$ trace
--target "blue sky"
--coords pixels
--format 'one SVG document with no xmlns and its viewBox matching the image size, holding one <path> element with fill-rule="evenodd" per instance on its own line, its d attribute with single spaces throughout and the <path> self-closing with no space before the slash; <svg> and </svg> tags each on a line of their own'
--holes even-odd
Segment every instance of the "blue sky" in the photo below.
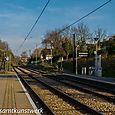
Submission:
<svg viewBox="0 0 115 115">
<path fill-rule="evenodd" d="M 25 37 L 34 23 L 36 19 L 39 15 L 41 11 L 45 4 L 46 4 L 47 0 L 0 0 L 0 39 L 9 43 L 10 47 L 16 54 L 20 54 L 23 50 L 27 51 L 32 50 L 36 47 L 36 44 L 40 44 L 46 31 L 53 30 L 56 28 L 60 28 L 64 25 L 70 24 L 75 21 L 102 4 L 108 0 L 51 0 L 43 15 L 42 16 L 36 26 L 33 30 L 26 42 L 25 42 L 23 47 L 21 48 L 19 52 L 15 52 L 23 41 Z M 115 18 L 115 12 L 114 14 L 115 9 L 114 4 L 115 6 L 115 0 L 113 0 L 105 6 L 89 16 L 81 21 L 88 25 L 91 31 L 95 31 L 97 28 L 101 28 L 107 31 L 108 34 L 115 34 L 115 22 L 114 24 Z M 75 26 L 78 24 L 74 25 Z"/>
</svg>

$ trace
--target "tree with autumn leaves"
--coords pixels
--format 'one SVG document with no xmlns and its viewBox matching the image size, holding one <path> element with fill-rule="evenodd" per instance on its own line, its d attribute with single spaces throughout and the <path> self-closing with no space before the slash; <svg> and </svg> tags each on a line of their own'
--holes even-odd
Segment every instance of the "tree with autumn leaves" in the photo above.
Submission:
<svg viewBox="0 0 115 115">
<path fill-rule="evenodd" d="M 53 57 L 65 57 L 66 60 L 68 60 L 68 56 L 73 53 L 73 34 L 77 35 L 76 36 L 76 40 L 77 44 L 76 42 L 78 49 L 78 52 L 88 52 L 90 56 L 91 54 L 92 56 L 94 55 L 95 47 L 95 42 L 94 38 L 98 38 L 98 43 L 97 41 L 98 47 L 100 47 L 103 51 L 102 45 L 104 41 L 107 37 L 107 33 L 104 29 L 100 28 L 98 28 L 93 32 L 91 32 L 89 28 L 86 24 L 82 23 L 80 23 L 75 27 L 76 26 L 72 27 L 68 27 L 68 25 L 61 27 L 63 28 L 55 29 L 56 30 L 46 32 L 46 33 L 43 40 L 42 39 L 42 44 L 44 48 L 45 49 L 43 49 L 45 53 L 44 52 L 44 56 L 45 54 L 49 54 L 49 52 L 52 48 Z M 112 47 L 108 48 L 110 49 Z M 110 50 L 106 50 L 109 51 L 110 51 Z M 67 27 L 69 28 L 66 28 Z"/>
<path fill-rule="evenodd" d="M 72 33 L 74 33 L 78 36 L 76 36 L 77 40 L 79 46 L 76 46 L 80 48 L 79 49 L 84 51 L 85 50 L 87 49 L 83 46 L 86 46 L 86 43 L 87 39 L 91 38 L 91 36 L 88 26 L 83 23 L 79 23 L 77 27 L 73 27 L 65 29 L 67 26 L 68 25 L 61 27 L 63 28 L 52 31 L 46 33 L 45 36 L 45 37 L 42 42 L 43 46 L 47 49 L 47 48 L 51 48 L 52 46 L 53 52 L 53 56 L 60 56 L 58 55 L 65 57 L 66 57 L 66 61 L 68 59 L 68 55 L 73 53 L 73 42 Z"/>
<path fill-rule="evenodd" d="M 6 64 L 11 66 L 11 64 L 14 58 L 14 56 L 10 48 L 9 47 L 8 43 L 1 40 L 0 41 L 0 69 L 5 69 L 9 70 L 9 67 L 6 67 Z M 10 68 L 11 68 L 11 67 L 10 66 Z"/>
</svg>

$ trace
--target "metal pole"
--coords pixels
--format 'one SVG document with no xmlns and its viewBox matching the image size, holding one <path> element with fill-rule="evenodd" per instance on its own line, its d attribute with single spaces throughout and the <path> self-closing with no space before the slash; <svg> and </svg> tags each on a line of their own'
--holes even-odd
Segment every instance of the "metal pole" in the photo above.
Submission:
<svg viewBox="0 0 115 115">
<path fill-rule="evenodd" d="M 73 34 L 73 73 L 76 74 L 76 73 L 75 70 L 76 72 L 76 68 L 75 55 L 75 34 Z"/>
<path fill-rule="evenodd" d="M 95 41 L 96 48 L 95 55 L 95 76 L 97 76 L 97 41 Z"/>
<path fill-rule="evenodd" d="M 78 73 L 77 65 L 78 67 L 77 60 L 77 40 L 76 42 L 76 76 Z"/>
<path fill-rule="evenodd" d="M 10 72 L 12 70 L 11 63 L 11 59 L 12 61 L 11 53 L 9 57 L 10 62 L 8 63 L 10 63 L 9 66 L 10 67 L 9 70 Z"/>
<path fill-rule="evenodd" d="M 37 43 L 36 45 L 36 66 L 37 64 Z"/>
<path fill-rule="evenodd" d="M 63 72 L 63 66 L 62 65 L 63 57 L 61 57 L 61 68 L 60 66 L 61 72 Z"/>
<path fill-rule="evenodd" d="M 74 33 L 73 35 L 73 72 L 75 69 L 75 74 L 77 75 L 78 74 L 77 65 L 77 41 L 75 44 L 75 42 L 76 37 Z M 76 61 L 74 58 L 76 57 Z M 76 52 L 76 56 L 75 55 Z"/>
<path fill-rule="evenodd" d="M 52 45 L 51 47 L 51 66 L 52 64 Z"/>
<path fill-rule="evenodd" d="M 77 45 L 76 48 L 76 76 L 78 74 L 77 67 Z"/>
<path fill-rule="evenodd" d="M 96 46 L 95 55 L 95 76 L 97 76 L 97 43 L 99 38 L 95 37 L 97 38 L 94 38 L 95 42 L 95 48 Z"/>
<path fill-rule="evenodd" d="M 52 54 L 53 56 L 52 49 L 52 40 L 51 43 L 51 66 L 52 64 Z"/>
<path fill-rule="evenodd" d="M 5 62 L 5 50 L 4 53 L 4 71 L 6 71 Z"/>
</svg>

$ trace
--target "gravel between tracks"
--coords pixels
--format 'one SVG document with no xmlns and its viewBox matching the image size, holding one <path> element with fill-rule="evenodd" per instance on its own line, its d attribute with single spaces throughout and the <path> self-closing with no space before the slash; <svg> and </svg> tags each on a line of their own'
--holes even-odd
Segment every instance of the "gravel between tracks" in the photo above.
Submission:
<svg viewBox="0 0 115 115">
<path fill-rule="evenodd" d="M 100 112 L 104 113 L 104 115 L 115 115 L 115 106 L 114 104 L 109 102 L 105 100 L 95 96 L 91 94 L 85 93 L 73 88 L 63 84 L 47 78 L 45 77 L 42 77 L 38 79 L 41 79 L 50 84 L 56 87 L 69 95 L 73 97 L 77 100 L 78 100 L 82 103 L 84 103 L 90 107 L 91 107 L 99 111 Z"/>
<path fill-rule="evenodd" d="M 64 115 L 82 115 L 84 114 L 80 112 L 79 109 L 80 109 L 79 107 L 75 108 L 68 103 L 66 102 L 61 98 L 54 94 L 45 87 L 39 83 L 34 80 L 28 79 L 26 76 L 24 79 L 26 78 L 26 80 L 32 88 L 44 101 L 54 112 L 56 115 L 61 115 L 59 114 Z"/>
</svg>

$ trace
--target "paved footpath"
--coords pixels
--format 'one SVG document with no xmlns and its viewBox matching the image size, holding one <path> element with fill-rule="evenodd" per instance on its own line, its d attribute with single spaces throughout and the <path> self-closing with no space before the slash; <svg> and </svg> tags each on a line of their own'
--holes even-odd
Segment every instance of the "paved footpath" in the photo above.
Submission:
<svg viewBox="0 0 115 115">
<path fill-rule="evenodd" d="M 23 109 L 27 109 L 25 110 L 29 109 L 33 110 L 33 108 L 28 99 L 27 94 L 26 96 L 27 92 L 22 88 L 22 86 L 19 81 L 19 78 L 18 80 L 16 75 L 0 75 L 0 110 L 7 109 L 16 109 L 18 110 Z M 12 114 L 8 113 L 6 114 L 6 113 L 2 115 L 22 115 L 22 113 L 17 113 L 19 114 L 14 113 Z M 26 113 L 26 115 L 34 115 L 35 113 L 34 114 Z M 0 114 L 1 115 L 1 112 Z"/>
</svg>

